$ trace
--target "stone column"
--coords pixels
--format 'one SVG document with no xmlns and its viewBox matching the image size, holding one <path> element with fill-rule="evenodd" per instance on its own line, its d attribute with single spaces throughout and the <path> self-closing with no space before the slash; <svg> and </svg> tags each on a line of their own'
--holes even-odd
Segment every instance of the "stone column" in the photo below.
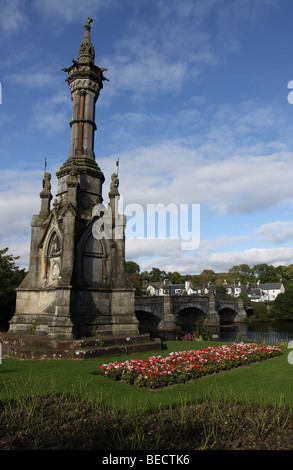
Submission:
<svg viewBox="0 0 293 470">
<path fill-rule="evenodd" d="M 83 142 L 84 150 L 85 155 L 89 158 L 94 159 L 94 133 L 96 129 L 95 118 L 95 103 L 97 99 L 96 93 L 90 89 L 88 89 L 85 99 L 84 120 L 84 138 Z"/>
<path fill-rule="evenodd" d="M 78 130 L 79 116 L 80 102 L 81 96 L 78 89 L 75 89 L 71 91 L 73 104 L 72 111 L 72 119 L 70 123 L 71 131 L 71 139 L 69 155 L 71 158 L 75 156 L 75 151 L 78 147 Z"/>
<path fill-rule="evenodd" d="M 84 151 L 83 139 L 84 137 L 84 121 L 83 123 L 84 117 L 85 95 L 86 96 L 84 91 L 81 91 L 80 94 L 79 116 L 78 133 L 78 141 L 77 152 L 80 152 L 82 155 Z"/>
</svg>

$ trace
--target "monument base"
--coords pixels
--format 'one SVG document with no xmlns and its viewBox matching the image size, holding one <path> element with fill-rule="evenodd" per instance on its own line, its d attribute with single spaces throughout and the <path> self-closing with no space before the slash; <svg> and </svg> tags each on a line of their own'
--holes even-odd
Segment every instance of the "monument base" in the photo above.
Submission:
<svg viewBox="0 0 293 470">
<path fill-rule="evenodd" d="M 9 334 L 45 336 L 54 339 L 75 339 L 100 335 L 135 335 L 139 333 L 138 326 L 138 320 L 135 314 L 135 299 L 133 290 L 124 288 L 117 289 L 87 288 L 80 289 L 69 286 L 65 287 L 36 289 L 20 288 L 17 291 L 16 312 L 10 321 Z"/>
</svg>

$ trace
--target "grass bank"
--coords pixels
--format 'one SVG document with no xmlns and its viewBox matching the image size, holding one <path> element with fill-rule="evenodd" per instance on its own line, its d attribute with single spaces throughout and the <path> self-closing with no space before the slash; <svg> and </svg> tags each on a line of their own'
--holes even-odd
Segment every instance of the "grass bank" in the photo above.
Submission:
<svg viewBox="0 0 293 470">
<path fill-rule="evenodd" d="M 287 360 L 289 350 L 283 345 L 281 355 L 262 362 L 198 379 L 188 383 L 154 391 L 139 389 L 96 374 L 98 365 L 119 360 L 123 361 L 132 357 L 143 359 L 153 354 L 147 352 L 132 356 L 106 357 L 95 360 L 77 361 L 23 361 L 12 359 L 3 359 L 0 368 L 0 449 L 26 448 L 99 449 L 148 450 L 171 449 L 282 448 L 291 448 L 293 396 L 293 367 Z M 161 355 L 169 355 L 172 351 L 199 348 L 216 343 L 208 342 L 166 342 Z"/>
<path fill-rule="evenodd" d="M 274 357 L 262 362 L 253 364 L 199 379 L 188 383 L 154 391 L 139 389 L 95 374 L 99 365 L 110 362 L 122 361 L 132 358 L 143 359 L 153 354 L 149 352 L 132 355 L 107 357 L 82 361 L 75 361 L 51 360 L 45 361 L 31 360 L 3 359 L 0 368 L 0 400 L 13 399 L 21 395 L 26 396 L 59 394 L 71 396 L 96 403 L 102 403 L 106 406 L 133 411 L 137 409 L 153 409 L 181 404 L 182 400 L 187 403 L 194 403 L 201 402 L 207 394 L 215 394 L 219 397 L 237 396 L 238 403 L 248 402 L 258 404 L 264 401 L 268 404 L 274 404 L 282 395 L 289 403 L 293 402 L 293 366 L 288 363 L 288 347 L 282 346 L 282 356 Z M 173 351 L 193 349 L 200 349 L 208 345 L 214 345 L 214 342 L 191 342 L 176 341 L 165 343 L 161 355 L 167 356 Z M 153 355 L 158 355 L 158 351 L 154 351 Z"/>
</svg>

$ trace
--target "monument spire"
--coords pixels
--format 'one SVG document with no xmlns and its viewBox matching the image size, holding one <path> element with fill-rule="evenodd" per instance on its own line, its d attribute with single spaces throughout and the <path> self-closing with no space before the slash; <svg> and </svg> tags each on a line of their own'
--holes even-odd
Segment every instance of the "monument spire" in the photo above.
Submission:
<svg viewBox="0 0 293 470">
<path fill-rule="evenodd" d="M 95 57 L 95 50 L 93 45 L 92 44 L 90 34 L 91 27 L 90 24 L 93 20 L 92 18 L 88 17 L 86 22 L 84 25 L 85 30 L 84 37 L 81 44 L 80 43 L 78 62 L 81 64 L 89 64 L 94 63 Z"/>
<path fill-rule="evenodd" d="M 73 60 L 71 67 L 62 69 L 69 74 L 66 80 L 68 83 L 72 99 L 72 119 L 70 123 L 71 131 L 71 138 L 69 156 L 67 160 L 57 173 L 58 181 L 58 190 L 57 199 L 62 205 L 67 204 L 69 192 L 65 190 L 69 178 L 71 182 L 72 160 L 74 160 L 75 178 L 78 183 L 78 190 L 75 195 L 82 194 L 88 197 L 83 196 L 83 204 L 77 204 L 77 210 L 82 218 L 88 218 L 94 204 L 102 202 L 102 185 L 104 181 L 104 176 L 95 159 L 94 144 L 94 137 L 96 129 L 95 116 L 95 107 L 100 94 L 100 91 L 103 87 L 103 81 L 107 80 L 103 75 L 104 70 L 94 64 L 95 56 L 95 51 L 91 41 L 90 32 L 91 28 L 92 18 L 88 17 L 84 26 L 85 30 L 83 39 L 80 45 L 79 50 L 78 61 Z M 85 207 L 85 200 L 88 201 Z"/>
</svg>

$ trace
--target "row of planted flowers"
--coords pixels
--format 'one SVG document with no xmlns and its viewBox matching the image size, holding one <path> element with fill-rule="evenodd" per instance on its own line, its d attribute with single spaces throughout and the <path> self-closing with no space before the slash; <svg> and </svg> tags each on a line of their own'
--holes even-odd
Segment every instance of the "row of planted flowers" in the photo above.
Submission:
<svg viewBox="0 0 293 470">
<path fill-rule="evenodd" d="M 140 387 L 155 389 L 175 384 L 183 383 L 189 380 L 198 378 L 205 375 L 226 370 L 247 364 L 267 359 L 281 354 L 280 348 L 276 346 L 263 345 L 259 345 L 252 343 L 234 343 L 226 345 L 206 347 L 199 350 L 190 350 L 170 353 L 167 357 L 157 356 L 152 356 L 144 360 L 130 360 L 105 364 L 99 367 L 98 374 L 103 375 L 122 382 Z"/>
</svg>

